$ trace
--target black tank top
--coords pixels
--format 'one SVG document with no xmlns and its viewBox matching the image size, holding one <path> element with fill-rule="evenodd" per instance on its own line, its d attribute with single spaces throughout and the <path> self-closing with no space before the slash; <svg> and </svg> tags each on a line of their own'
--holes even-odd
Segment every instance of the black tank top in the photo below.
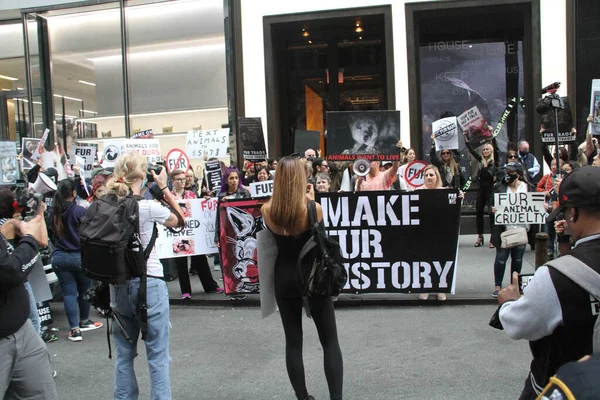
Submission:
<svg viewBox="0 0 600 400">
<path fill-rule="evenodd" d="M 300 252 L 307 241 L 313 235 L 310 229 L 301 234 L 297 237 L 280 235 L 273 233 L 275 239 L 277 244 L 278 254 L 275 266 L 275 290 L 276 296 L 288 298 L 301 296 L 301 284 L 300 273 L 297 267 L 297 262 Z"/>
</svg>

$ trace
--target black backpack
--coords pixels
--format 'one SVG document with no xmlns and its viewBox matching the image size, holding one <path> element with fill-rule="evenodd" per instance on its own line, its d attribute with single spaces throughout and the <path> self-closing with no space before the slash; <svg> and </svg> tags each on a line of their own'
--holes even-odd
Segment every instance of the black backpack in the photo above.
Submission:
<svg viewBox="0 0 600 400">
<path fill-rule="evenodd" d="M 81 220 L 79 231 L 81 248 L 82 268 L 86 276 L 101 283 L 95 286 L 96 298 L 90 300 L 104 308 L 109 304 L 107 284 L 122 284 L 135 277 L 141 277 L 139 291 L 138 314 L 142 339 L 146 341 L 147 331 L 147 318 L 146 287 L 147 283 L 146 264 L 155 242 L 158 231 L 155 223 L 151 238 L 147 247 L 143 248 L 139 234 L 139 201 L 143 197 L 130 195 L 120 199 L 115 194 L 106 194 L 92 203 Z M 113 310 L 107 309 L 108 315 L 112 315 L 121 326 L 117 313 Z"/>
<path fill-rule="evenodd" d="M 301 278 L 303 287 L 301 289 L 303 296 L 317 295 L 328 296 L 338 296 L 346 283 L 348 278 L 347 272 L 342 263 L 340 247 L 338 242 L 327 235 L 325 231 L 323 223 L 318 222 L 316 207 L 314 201 L 309 201 L 308 208 L 312 236 L 305 244 L 300 252 L 297 263 Z M 302 262 L 306 257 L 310 258 L 308 264 Z"/>
</svg>

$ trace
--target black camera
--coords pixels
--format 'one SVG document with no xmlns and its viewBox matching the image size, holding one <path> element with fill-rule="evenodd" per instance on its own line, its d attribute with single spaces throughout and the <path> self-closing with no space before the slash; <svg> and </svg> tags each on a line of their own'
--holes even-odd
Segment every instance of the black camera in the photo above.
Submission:
<svg viewBox="0 0 600 400">
<path fill-rule="evenodd" d="M 543 94 L 549 93 L 547 95 L 541 98 L 535 108 L 537 113 L 542 115 L 547 113 L 555 109 L 564 109 L 565 106 L 560 96 L 556 92 L 560 87 L 560 82 L 556 82 L 542 89 L 541 92 Z"/>
<path fill-rule="evenodd" d="M 26 182 L 22 180 L 18 180 L 16 186 L 14 193 L 14 197 L 16 201 L 16 208 L 19 210 L 24 221 L 28 221 L 35 217 L 39 211 L 40 207 L 44 200 L 43 195 L 38 193 L 31 193 L 27 187 Z"/>
<path fill-rule="evenodd" d="M 158 164 L 152 165 L 147 168 L 147 181 L 150 182 L 154 182 L 154 178 L 151 172 L 152 171 L 154 171 L 157 176 L 161 173 L 163 167 L 163 163 L 159 162 Z"/>
</svg>

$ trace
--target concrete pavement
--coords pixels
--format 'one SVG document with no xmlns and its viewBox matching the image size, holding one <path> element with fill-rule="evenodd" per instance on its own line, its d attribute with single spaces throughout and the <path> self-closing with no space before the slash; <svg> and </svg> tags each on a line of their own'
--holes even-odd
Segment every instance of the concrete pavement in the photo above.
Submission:
<svg viewBox="0 0 600 400">
<path fill-rule="evenodd" d="M 457 263 L 456 294 L 447 296 L 447 303 L 467 305 L 482 304 L 496 304 L 496 299 L 492 298 L 491 294 L 494 288 L 493 267 L 496 251 L 488 247 L 489 234 L 485 234 L 485 246 L 477 248 L 473 246 L 476 240 L 477 235 L 460 235 L 459 250 Z M 429 305 L 437 303 L 433 296 L 426 302 L 420 301 L 416 294 L 365 294 L 361 295 L 349 294 L 343 294 L 339 296 L 337 307 L 361 305 L 390 305 L 413 304 L 417 302 Z M 205 294 L 198 278 L 192 275 L 192 300 L 181 300 L 181 292 L 177 280 L 168 283 L 170 299 L 172 304 L 198 305 L 230 305 L 235 302 L 222 294 Z M 527 246 L 522 269 L 522 273 L 533 273 L 535 269 L 535 253 Z M 247 299 L 235 301 L 236 306 L 259 306 L 259 295 L 249 295 Z M 509 284 L 510 264 L 509 259 L 505 274 L 504 285 Z M 216 281 L 222 284 L 220 271 L 212 271 Z M 212 258 L 208 259 L 212 269 Z"/>
<path fill-rule="evenodd" d="M 517 399 L 528 370 L 530 358 L 527 342 L 510 340 L 504 333 L 488 326 L 489 318 L 495 310 L 494 306 L 441 306 L 423 307 L 413 303 L 414 307 L 394 307 L 344 308 L 336 312 L 340 342 L 344 359 L 344 399 L 370 400 L 397 399 L 458 400 Z M 263 321 L 257 308 L 239 307 L 235 304 L 230 307 L 171 307 L 172 332 L 170 341 L 172 362 L 171 372 L 173 399 L 248 400 L 295 399 L 286 373 L 284 338 L 279 315 L 273 315 Z M 67 340 L 67 323 L 61 303 L 52 303 L 55 325 L 60 328 L 59 341 L 48 344 L 53 366 L 57 371 L 56 383 L 60 399 L 79 398 L 112 399 L 114 361 L 107 359 L 106 328 L 83 333 L 84 341 L 76 343 Z M 322 352 L 313 322 L 304 317 L 304 360 L 309 391 L 319 400 L 329 399 L 323 371 Z M 136 367 L 141 399 L 149 399 L 149 380 L 144 345 L 140 343 Z"/>
</svg>

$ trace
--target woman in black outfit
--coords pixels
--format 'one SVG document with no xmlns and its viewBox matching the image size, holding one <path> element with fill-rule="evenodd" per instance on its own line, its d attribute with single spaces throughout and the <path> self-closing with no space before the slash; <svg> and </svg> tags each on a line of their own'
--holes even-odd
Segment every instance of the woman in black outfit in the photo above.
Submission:
<svg viewBox="0 0 600 400">
<path fill-rule="evenodd" d="M 430 163 L 437 167 L 440 173 L 442 180 L 442 186 L 445 187 L 455 188 L 461 190 L 467 182 L 461 172 L 459 163 L 457 163 L 454 157 L 453 150 L 445 149 L 440 151 L 440 156 L 438 157 L 435 147 L 435 135 L 431 135 Z"/>
<path fill-rule="evenodd" d="M 499 156 L 497 143 L 494 137 L 491 143 L 484 144 L 481 148 L 481 153 L 476 152 L 471 146 L 467 137 L 467 131 L 464 131 L 465 143 L 468 149 L 475 159 L 479 162 L 480 166 L 478 177 L 480 187 L 477 194 L 476 209 L 476 221 L 478 238 L 474 246 L 479 247 L 484 244 L 483 231 L 483 217 L 484 209 L 486 204 L 491 205 L 493 189 L 496 179 L 496 172 L 498 168 L 498 160 Z M 493 220 L 493 216 L 490 212 L 490 227 L 492 226 Z"/>
<path fill-rule="evenodd" d="M 311 236 L 311 232 L 307 207 L 309 200 L 315 200 L 312 185 L 308 185 L 303 167 L 297 158 L 285 157 L 280 160 L 274 180 L 274 189 L 272 199 L 261 208 L 264 222 L 275 237 L 279 251 L 275 267 L 275 292 L 286 338 L 286 365 L 289 377 L 298 400 L 315 400 L 308 393 L 306 386 L 302 350 L 303 344 L 302 321 L 303 302 L 301 292 L 300 274 L 296 265 L 300 250 Z M 331 400 L 342 400 L 343 374 L 343 361 L 338 339 L 332 296 L 323 296 L 311 295 L 308 299 L 308 306 L 315 324 L 324 353 L 324 367 Z M 322 221 L 322 209 L 317 202 L 318 221 Z"/>
</svg>

